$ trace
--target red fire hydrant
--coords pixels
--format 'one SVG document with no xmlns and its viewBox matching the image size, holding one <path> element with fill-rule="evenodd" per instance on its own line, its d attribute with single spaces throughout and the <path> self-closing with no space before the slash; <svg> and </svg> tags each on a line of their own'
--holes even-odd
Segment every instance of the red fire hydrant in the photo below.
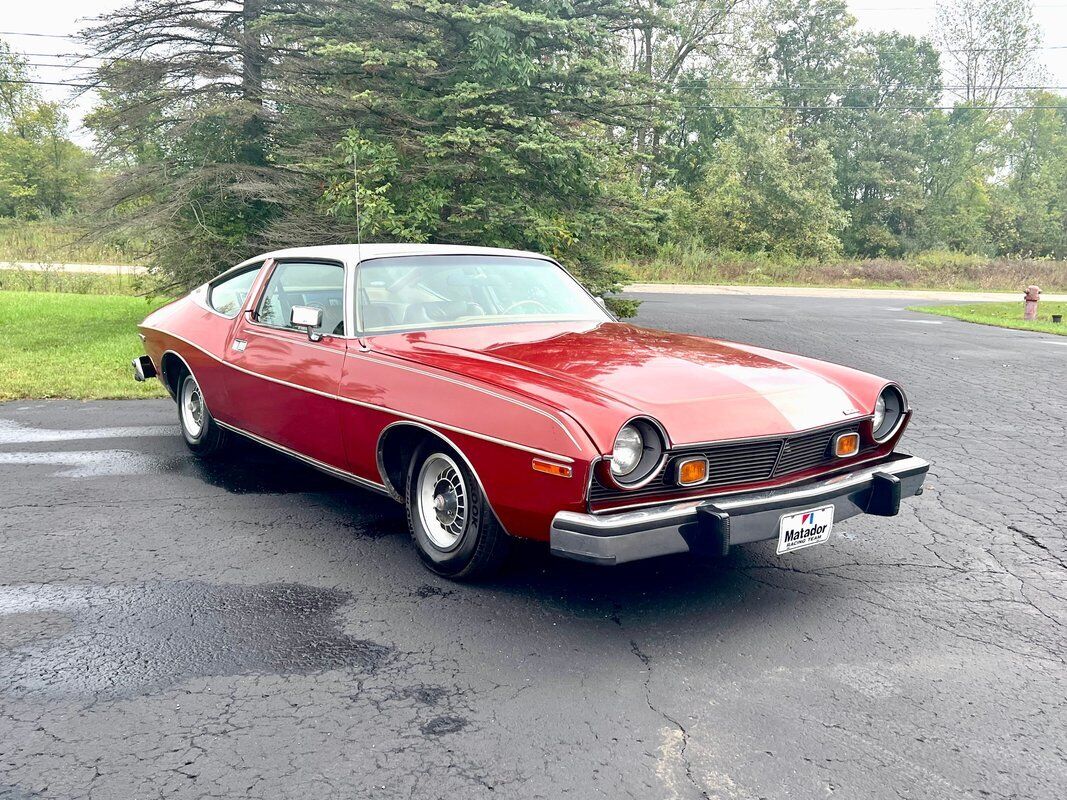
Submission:
<svg viewBox="0 0 1067 800">
<path fill-rule="evenodd" d="M 1038 307 L 1041 291 L 1039 287 L 1035 285 L 1028 286 L 1024 296 L 1025 300 L 1024 320 L 1036 320 L 1037 316 Z"/>
</svg>

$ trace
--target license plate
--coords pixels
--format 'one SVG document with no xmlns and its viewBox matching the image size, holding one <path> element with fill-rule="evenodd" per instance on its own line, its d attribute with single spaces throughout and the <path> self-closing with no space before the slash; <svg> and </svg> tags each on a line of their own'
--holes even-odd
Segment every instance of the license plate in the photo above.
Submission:
<svg viewBox="0 0 1067 800">
<path fill-rule="evenodd" d="M 824 542 L 828 539 L 833 526 L 834 505 L 822 507 L 785 515 L 780 518 L 777 554 L 783 554 Z"/>
</svg>

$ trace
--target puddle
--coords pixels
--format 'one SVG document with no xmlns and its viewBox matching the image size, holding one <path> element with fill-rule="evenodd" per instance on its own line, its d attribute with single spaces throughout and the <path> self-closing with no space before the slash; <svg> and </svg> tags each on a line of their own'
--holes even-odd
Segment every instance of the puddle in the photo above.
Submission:
<svg viewBox="0 0 1067 800">
<path fill-rule="evenodd" d="M 57 477 L 83 478 L 145 474 L 160 472 L 163 464 L 159 459 L 140 453 L 124 450 L 100 450 L 96 451 L 28 452 L 0 453 L 0 465 L 51 466 L 61 467 L 50 474 Z"/>
<path fill-rule="evenodd" d="M 323 474 L 295 460 L 258 445 L 241 441 L 234 441 L 228 453 L 209 459 L 198 459 L 187 453 L 179 436 L 170 431 L 176 440 L 173 451 L 159 456 L 122 449 L 72 451 L 0 452 L 0 466 L 52 466 L 57 468 L 49 473 L 52 477 L 77 478 L 163 474 L 187 476 L 235 494 L 264 494 L 345 492 L 353 490 L 348 484 Z"/>
<path fill-rule="evenodd" d="M 88 429 L 56 429 L 38 428 L 21 424 L 12 420 L 0 419 L 0 445 L 73 441 L 116 438 L 159 437 L 178 435 L 177 425 L 167 426 L 149 426 L 115 427 Z"/>
<path fill-rule="evenodd" d="M 193 678 L 250 674 L 308 674 L 345 668 L 364 675 L 373 672 L 391 657 L 391 647 L 344 634 L 338 611 L 350 599 L 346 592 L 297 584 L 219 585 L 196 582 L 160 583 L 111 587 L 80 587 L 39 585 L 0 587 L 0 620 L 8 630 L 19 627 L 21 619 L 37 631 L 33 637 L 0 652 L 0 693 L 81 693 L 125 696 L 149 693 Z"/>
</svg>

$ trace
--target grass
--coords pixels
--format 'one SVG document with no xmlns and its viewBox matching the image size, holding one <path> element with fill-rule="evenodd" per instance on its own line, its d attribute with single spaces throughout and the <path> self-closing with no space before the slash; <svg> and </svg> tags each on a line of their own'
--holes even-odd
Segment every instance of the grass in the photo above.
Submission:
<svg viewBox="0 0 1067 800">
<path fill-rule="evenodd" d="M 1039 316 L 1037 320 L 1029 321 L 1023 319 L 1023 302 L 1006 302 L 1004 303 L 976 303 L 935 306 L 914 306 L 908 310 L 945 316 L 980 324 L 1046 333 L 1067 335 L 1067 322 L 1053 323 L 1050 318 L 1054 314 L 1061 314 L 1067 321 L 1067 302 L 1042 302 L 1039 306 Z"/>
<path fill-rule="evenodd" d="M 132 377 L 130 361 L 144 352 L 135 325 L 164 301 L 125 296 L 1 291 L 0 296 L 0 400 L 58 397 L 80 399 L 163 397 L 164 390 L 157 380 L 137 384 Z"/>
<path fill-rule="evenodd" d="M 105 295 L 143 295 L 151 293 L 154 286 L 154 278 L 145 274 L 106 274 L 65 272 L 58 269 L 37 270 L 15 269 L 0 269 L 0 291 L 54 292 L 80 294 Z"/>
<path fill-rule="evenodd" d="M 949 251 L 929 251 L 915 254 L 905 259 L 840 259 L 823 262 L 766 254 L 704 249 L 692 246 L 665 246 L 656 257 L 640 261 L 626 261 L 613 264 L 636 282 L 695 284 L 715 284 L 837 287 L 842 288 L 896 288 L 971 291 L 1022 291 L 1028 284 L 1037 284 L 1048 292 L 1067 291 L 1067 262 L 1040 259 L 988 258 Z"/>
<path fill-rule="evenodd" d="M 47 263 L 77 263 L 126 265 L 139 263 L 134 248 L 119 243 L 98 241 L 90 238 L 86 227 L 75 219 L 29 221 L 12 219 L 0 219 L 0 261 L 17 261 Z"/>
</svg>

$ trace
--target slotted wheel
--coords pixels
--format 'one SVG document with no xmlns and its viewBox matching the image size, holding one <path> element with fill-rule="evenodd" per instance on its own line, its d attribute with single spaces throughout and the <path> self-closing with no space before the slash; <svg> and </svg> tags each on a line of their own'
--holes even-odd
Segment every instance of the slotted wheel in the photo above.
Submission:
<svg viewBox="0 0 1067 800">
<path fill-rule="evenodd" d="M 471 498 L 461 470 L 453 459 L 442 453 L 434 453 L 425 460 L 419 472 L 417 483 L 417 501 L 419 516 L 427 537 L 433 546 L 443 551 L 449 551 L 457 546 L 469 520 Z"/>
<path fill-rule="evenodd" d="M 190 374 L 183 382 L 180 403 L 180 408 L 183 424 L 190 438 L 195 440 L 199 438 L 204 428 L 204 404 L 200 387 Z"/>
</svg>

